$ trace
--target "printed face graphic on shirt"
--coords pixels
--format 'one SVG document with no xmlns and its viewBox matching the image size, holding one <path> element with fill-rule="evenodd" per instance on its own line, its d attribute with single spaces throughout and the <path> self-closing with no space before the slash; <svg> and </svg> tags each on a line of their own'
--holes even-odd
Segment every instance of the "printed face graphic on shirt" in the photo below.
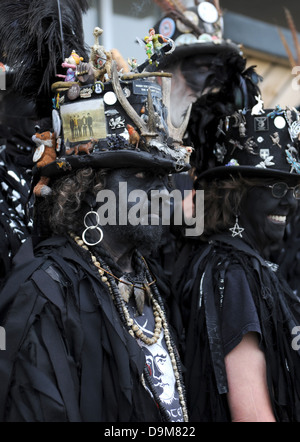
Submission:
<svg viewBox="0 0 300 442">
<path fill-rule="evenodd" d="M 154 390 L 161 401 L 170 417 L 171 421 L 175 422 L 178 421 L 183 422 L 183 417 L 182 410 L 179 399 L 179 395 L 176 386 L 176 381 L 169 353 L 168 353 L 163 331 L 162 331 L 158 340 L 155 344 L 148 346 L 141 340 L 137 340 L 138 344 L 142 347 L 146 362 L 147 367 L 152 380 Z M 143 314 L 139 315 L 133 301 L 131 299 L 128 304 L 131 316 L 140 329 L 147 337 L 152 338 L 154 334 L 153 330 L 155 325 L 153 313 L 151 307 L 145 303 Z M 152 394 L 150 389 L 148 393 Z"/>
<path fill-rule="evenodd" d="M 165 347 L 163 331 L 160 336 L 157 342 L 151 346 L 147 346 L 140 340 L 140 344 L 143 348 L 146 359 L 146 363 L 149 369 L 155 389 L 158 393 L 161 400 L 167 404 L 171 404 L 175 397 L 175 378 L 170 357 Z M 149 316 L 144 314 L 135 319 L 135 321 L 143 332 L 149 337 L 153 336 L 151 320 L 146 316 Z M 147 306 L 145 310 L 147 313 Z"/>
<path fill-rule="evenodd" d="M 146 358 L 146 362 L 149 368 L 149 371 L 152 377 L 156 390 L 161 392 L 159 395 L 163 403 L 171 404 L 174 399 L 175 391 L 175 379 L 170 359 L 167 353 L 161 345 L 157 343 L 152 346 L 150 352 L 150 347 L 145 349 Z"/>
</svg>

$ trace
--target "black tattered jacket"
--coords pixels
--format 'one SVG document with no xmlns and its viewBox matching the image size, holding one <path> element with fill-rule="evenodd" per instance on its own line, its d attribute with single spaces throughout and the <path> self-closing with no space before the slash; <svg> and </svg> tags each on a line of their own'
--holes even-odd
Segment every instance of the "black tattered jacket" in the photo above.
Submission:
<svg viewBox="0 0 300 442">
<path fill-rule="evenodd" d="M 275 416 L 277 421 L 300 422 L 300 345 L 293 345 L 300 324 L 300 305 L 299 300 L 287 285 L 278 272 L 274 272 L 269 265 L 255 250 L 242 240 L 225 235 L 219 235 L 211 238 L 211 242 L 204 244 L 193 240 L 183 248 L 176 265 L 173 278 L 173 293 L 181 310 L 183 321 L 177 323 L 178 334 L 182 336 L 181 352 L 186 372 L 185 379 L 190 417 L 190 421 L 207 421 L 212 422 L 231 421 L 227 398 L 228 387 L 224 359 L 225 355 L 222 328 L 225 313 L 224 308 L 226 292 L 226 277 L 233 267 L 245 276 L 252 302 L 259 320 L 260 331 L 260 346 L 266 357 L 267 377 L 270 396 Z M 238 288 L 232 295 L 233 303 L 240 295 Z"/>
<path fill-rule="evenodd" d="M 60 237 L 41 242 L 33 253 L 31 239 L 26 242 L 16 257 L 14 270 L 0 296 L 0 325 L 6 329 L 6 350 L 0 352 L 0 420 L 16 422 L 24 421 L 63 422 L 123 422 L 152 422 L 161 420 L 156 404 L 140 382 L 145 362 L 144 354 L 136 342 L 122 326 L 107 288 L 98 278 L 96 269 L 88 263 L 88 256 L 66 238 Z"/>
</svg>

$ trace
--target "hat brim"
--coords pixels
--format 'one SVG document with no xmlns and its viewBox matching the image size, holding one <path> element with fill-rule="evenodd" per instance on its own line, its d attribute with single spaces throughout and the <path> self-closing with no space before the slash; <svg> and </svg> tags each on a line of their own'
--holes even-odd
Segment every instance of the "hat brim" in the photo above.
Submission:
<svg viewBox="0 0 300 442">
<path fill-rule="evenodd" d="M 217 167 L 207 170 L 197 176 L 198 179 L 204 179 L 209 181 L 225 179 L 230 175 L 237 175 L 239 174 L 246 177 L 270 178 L 295 179 L 300 180 L 300 175 L 295 173 L 285 172 L 281 170 L 264 168 L 241 166 L 220 166 L 222 167 Z"/>
<path fill-rule="evenodd" d="M 185 45 L 177 46 L 173 53 L 168 55 L 160 62 L 159 67 L 161 69 L 167 67 L 175 62 L 187 57 L 197 55 L 216 55 L 222 53 L 231 53 L 242 54 L 242 51 L 239 46 L 231 42 L 225 41 L 220 43 L 206 42 L 198 42 L 194 44 Z"/>
<path fill-rule="evenodd" d="M 116 150 L 111 151 L 95 152 L 89 155 L 73 155 L 57 158 L 57 160 L 47 165 L 40 169 L 36 168 L 35 172 L 39 172 L 40 176 L 51 177 L 58 177 L 68 174 L 72 171 L 88 167 L 91 167 L 95 169 L 104 168 L 116 169 L 121 168 L 161 169 L 162 169 L 170 173 L 177 173 L 189 170 L 191 166 L 187 163 L 179 164 L 176 161 L 169 158 L 142 151 L 128 150 Z"/>
</svg>

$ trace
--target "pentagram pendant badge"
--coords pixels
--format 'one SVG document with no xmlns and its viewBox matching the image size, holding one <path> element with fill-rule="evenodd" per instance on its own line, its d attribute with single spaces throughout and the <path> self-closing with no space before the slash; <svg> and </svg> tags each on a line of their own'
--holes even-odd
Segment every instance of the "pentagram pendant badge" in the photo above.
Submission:
<svg viewBox="0 0 300 442">
<path fill-rule="evenodd" d="M 238 223 L 238 216 L 236 216 L 236 222 L 234 226 L 234 227 L 229 229 L 232 233 L 232 237 L 234 237 L 238 236 L 242 238 L 243 237 L 242 234 L 243 230 L 244 232 L 244 228 L 241 228 Z"/>
</svg>

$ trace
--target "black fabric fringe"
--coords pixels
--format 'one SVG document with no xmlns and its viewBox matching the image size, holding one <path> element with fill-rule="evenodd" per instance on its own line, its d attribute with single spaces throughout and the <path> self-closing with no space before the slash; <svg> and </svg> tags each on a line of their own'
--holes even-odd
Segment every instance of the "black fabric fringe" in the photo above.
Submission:
<svg viewBox="0 0 300 442">
<path fill-rule="evenodd" d="M 261 348 L 265 354 L 267 366 L 267 378 L 271 400 L 276 420 L 280 422 L 300 422 L 300 352 L 292 348 L 292 331 L 294 327 L 300 324 L 300 314 L 299 301 L 278 272 L 274 273 L 269 267 L 262 265 L 259 259 L 231 246 L 214 244 L 205 258 L 199 259 L 202 249 L 199 244 L 195 247 L 189 246 L 183 251 L 185 262 L 188 267 L 182 266 L 185 270 L 174 284 L 175 294 L 178 304 L 182 306 L 183 322 L 183 328 L 177 331 L 185 338 L 180 346 L 186 369 L 186 383 L 188 402 L 192 420 L 209 421 L 230 421 L 230 416 L 226 394 L 218 394 L 208 337 L 206 319 L 203 299 L 201 308 L 199 292 L 200 279 L 205 271 L 205 278 L 210 278 L 213 282 L 210 292 L 205 296 L 214 296 L 216 305 L 220 316 L 222 312 L 222 304 L 219 290 L 221 277 L 224 278 L 224 270 L 232 263 L 239 264 L 246 275 L 257 310 L 262 332 Z M 210 267 L 210 274 L 206 273 Z M 184 262 L 179 257 L 179 262 Z"/>
<path fill-rule="evenodd" d="M 195 149 L 191 157 L 191 163 L 199 173 L 207 168 L 211 159 L 214 146 L 217 139 L 216 137 L 219 121 L 241 109 L 251 109 L 256 103 L 255 96 L 260 94 L 259 84 L 262 79 L 255 71 L 255 65 L 246 69 L 246 59 L 237 53 L 225 52 L 217 55 L 214 59 L 211 67 L 212 73 L 207 79 L 206 88 L 208 85 L 212 89 L 218 87 L 220 88 L 219 92 L 215 93 L 213 91 L 200 97 L 193 106 L 187 132 L 189 141 L 193 145 Z"/>
</svg>

